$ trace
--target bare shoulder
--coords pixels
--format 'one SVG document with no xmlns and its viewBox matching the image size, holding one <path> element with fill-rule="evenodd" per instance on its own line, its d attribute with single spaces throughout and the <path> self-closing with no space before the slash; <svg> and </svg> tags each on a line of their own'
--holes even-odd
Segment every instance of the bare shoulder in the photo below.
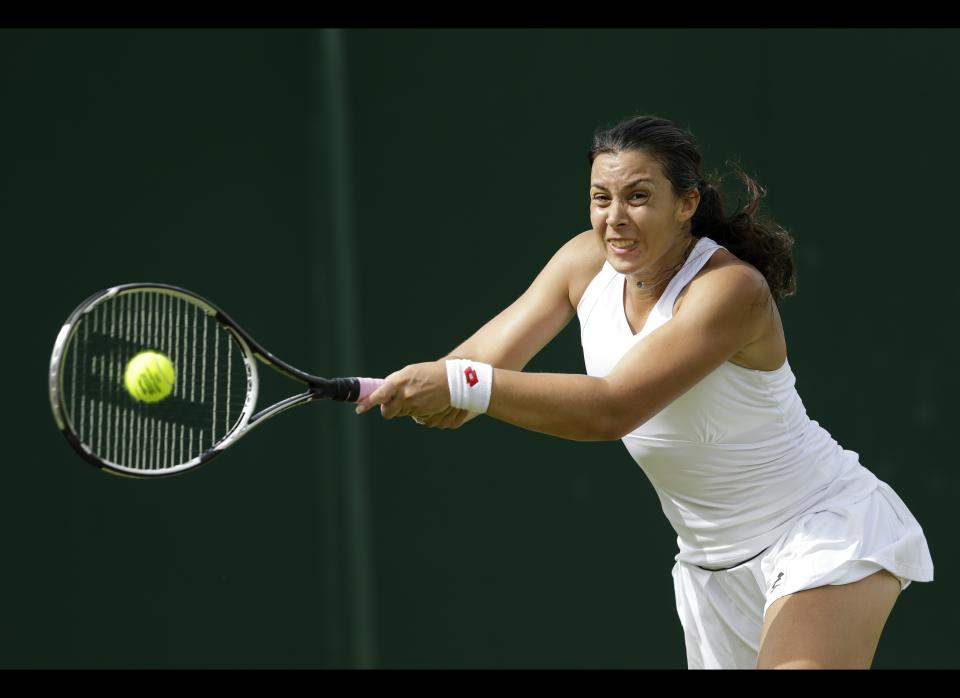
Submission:
<svg viewBox="0 0 960 698">
<path fill-rule="evenodd" d="M 698 305 L 704 302 L 766 307 L 772 298 L 764 275 L 752 265 L 740 259 L 725 249 L 718 249 L 694 278 L 679 295 L 674 307 L 675 314 L 685 301 L 692 302 L 695 298 Z"/>
<path fill-rule="evenodd" d="M 596 233 L 592 230 L 587 230 L 570 239 L 557 253 L 558 257 L 562 262 L 568 281 L 568 290 L 570 303 L 573 308 L 577 308 L 583 294 L 590 282 L 599 272 L 605 261 L 605 257 L 598 241 Z"/>
<path fill-rule="evenodd" d="M 676 316 L 685 298 L 689 306 L 688 311 L 696 308 L 695 313 L 703 313 L 702 317 L 737 328 L 744 333 L 745 342 L 730 361 L 745 368 L 764 371 L 777 370 L 786 359 L 786 340 L 778 309 L 764 275 L 752 265 L 741 260 L 724 248 L 715 252 L 704 267 L 679 296 L 673 310 Z"/>
</svg>

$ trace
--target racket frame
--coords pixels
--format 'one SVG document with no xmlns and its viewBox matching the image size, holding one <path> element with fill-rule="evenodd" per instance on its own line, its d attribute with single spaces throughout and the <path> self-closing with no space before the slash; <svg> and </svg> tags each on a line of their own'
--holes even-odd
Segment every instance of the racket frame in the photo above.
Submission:
<svg viewBox="0 0 960 698">
<path fill-rule="evenodd" d="M 170 284 L 142 282 L 117 285 L 93 294 L 71 313 L 58 334 L 51 357 L 49 377 L 49 393 L 53 415 L 57 426 L 70 445 L 84 460 L 109 473 L 140 479 L 153 479 L 176 475 L 208 462 L 257 426 L 286 410 L 319 399 L 331 399 L 341 401 L 356 401 L 360 394 L 360 384 L 357 378 L 324 378 L 312 375 L 293 367 L 267 351 L 216 305 L 193 292 Z M 135 469 L 108 461 L 98 456 L 77 436 L 64 401 L 63 374 L 62 366 L 66 351 L 83 318 L 101 304 L 124 294 L 138 291 L 153 291 L 168 294 L 198 307 L 229 331 L 240 347 L 247 376 L 247 392 L 241 414 L 231 430 L 212 446 L 187 462 L 160 470 Z M 254 413 L 259 390 L 257 359 L 286 376 L 306 385 L 307 389 Z"/>
</svg>

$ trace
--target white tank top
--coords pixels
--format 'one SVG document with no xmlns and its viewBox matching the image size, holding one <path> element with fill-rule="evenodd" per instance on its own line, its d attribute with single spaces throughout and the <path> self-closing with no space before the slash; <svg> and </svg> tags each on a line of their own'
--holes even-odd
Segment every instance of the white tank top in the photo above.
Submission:
<svg viewBox="0 0 960 698">
<path fill-rule="evenodd" d="M 826 430 L 810 419 L 795 388 L 795 378 L 788 362 L 774 371 L 751 370 L 726 362 L 651 419 L 621 440 L 654 486 L 666 515 L 678 536 L 678 560 L 714 569 L 731 567 L 759 554 L 777 540 L 796 517 L 835 497 L 858 499 L 872 492 L 880 481 L 859 463 L 858 453 L 842 449 Z M 651 311 L 642 330 L 635 336 L 627 321 L 623 303 L 625 278 L 607 262 L 591 281 L 577 306 L 586 371 L 590 376 L 606 376 L 632 347 L 672 318 L 675 299 L 721 245 L 702 237 Z"/>
</svg>

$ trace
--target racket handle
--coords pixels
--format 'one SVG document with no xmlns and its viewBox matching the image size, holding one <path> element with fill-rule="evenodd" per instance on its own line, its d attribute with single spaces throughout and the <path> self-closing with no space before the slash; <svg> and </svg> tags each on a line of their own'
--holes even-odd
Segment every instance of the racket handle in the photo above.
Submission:
<svg viewBox="0 0 960 698">
<path fill-rule="evenodd" d="M 309 391 L 313 393 L 313 399 L 330 399 L 345 402 L 358 402 L 372 393 L 386 381 L 384 379 L 351 377 L 352 378 L 336 378 L 330 379 L 316 378 Z"/>
<path fill-rule="evenodd" d="M 371 394 L 385 382 L 385 379 L 373 378 L 357 378 L 360 385 L 360 392 L 357 401 L 360 401 Z"/>
</svg>

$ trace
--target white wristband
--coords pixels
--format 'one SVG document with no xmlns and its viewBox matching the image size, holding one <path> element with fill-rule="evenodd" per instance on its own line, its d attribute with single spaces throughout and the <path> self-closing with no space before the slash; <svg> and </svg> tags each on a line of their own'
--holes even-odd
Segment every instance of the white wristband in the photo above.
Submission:
<svg viewBox="0 0 960 698">
<path fill-rule="evenodd" d="M 465 409 L 472 412 L 485 413 L 490 401 L 492 391 L 493 365 L 461 359 L 448 359 L 446 365 L 451 406 L 460 409 Z"/>
</svg>

